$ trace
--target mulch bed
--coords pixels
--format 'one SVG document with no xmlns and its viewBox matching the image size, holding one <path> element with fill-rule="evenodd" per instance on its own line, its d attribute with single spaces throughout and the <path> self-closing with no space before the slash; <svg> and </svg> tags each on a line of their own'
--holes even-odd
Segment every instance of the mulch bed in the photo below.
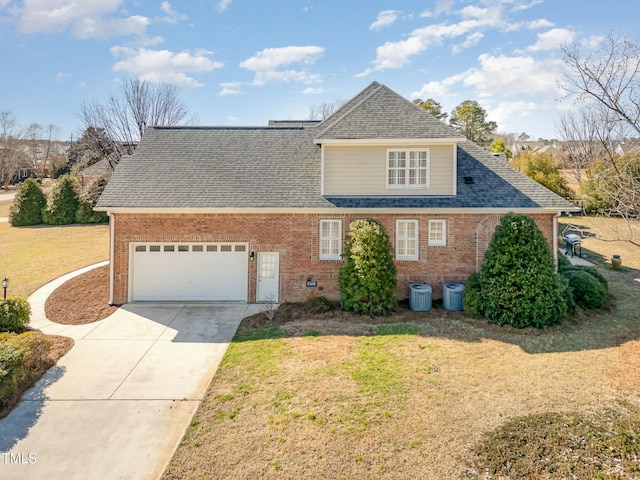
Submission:
<svg viewBox="0 0 640 480">
<path fill-rule="evenodd" d="M 67 325 L 78 325 L 90 323 L 103 319 L 112 314 L 118 307 L 109 305 L 109 266 L 107 265 L 89 271 L 68 281 L 58 288 L 50 295 L 45 304 L 45 313 L 48 319 L 54 322 Z"/>
</svg>

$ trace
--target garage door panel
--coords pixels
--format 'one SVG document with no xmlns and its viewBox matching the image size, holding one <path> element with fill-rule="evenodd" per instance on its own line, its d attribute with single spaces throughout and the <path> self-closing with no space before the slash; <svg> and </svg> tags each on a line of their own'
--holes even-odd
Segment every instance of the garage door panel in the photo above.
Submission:
<svg viewBox="0 0 640 480">
<path fill-rule="evenodd" d="M 248 261 L 245 244 L 240 244 L 237 252 L 234 245 L 209 244 L 196 249 L 190 248 L 186 251 L 181 251 L 176 246 L 173 251 L 165 251 L 164 245 L 157 251 L 133 249 L 132 296 L 133 301 L 213 301 L 224 300 L 247 301 Z"/>
</svg>

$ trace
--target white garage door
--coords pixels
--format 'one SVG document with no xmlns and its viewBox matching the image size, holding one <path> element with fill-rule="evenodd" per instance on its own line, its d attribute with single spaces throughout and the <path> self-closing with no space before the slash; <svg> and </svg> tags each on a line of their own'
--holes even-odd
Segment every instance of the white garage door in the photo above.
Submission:
<svg viewBox="0 0 640 480">
<path fill-rule="evenodd" d="M 138 244 L 133 246 L 131 280 L 131 297 L 133 301 L 247 301 L 248 263 L 247 245 L 223 243 L 209 244 L 185 244 Z"/>
</svg>

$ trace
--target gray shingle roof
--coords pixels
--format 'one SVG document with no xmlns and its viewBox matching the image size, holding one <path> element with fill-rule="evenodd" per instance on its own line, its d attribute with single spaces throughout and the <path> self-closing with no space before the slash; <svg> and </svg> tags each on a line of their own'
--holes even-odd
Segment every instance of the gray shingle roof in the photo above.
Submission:
<svg viewBox="0 0 640 480">
<path fill-rule="evenodd" d="M 458 139 L 462 137 L 460 133 L 437 119 L 427 112 L 383 85 L 374 82 L 361 92 L 318 126 L 320 131 L 316 138 L 320 140 L 339 139 L 369 139 L 374 138 L 397 139 L 422 138 L 439 138 Z"/>
<path fill-rule="evenodd" d="M 320 196 L 320 146 L 313 144 L 313 133 L 302 128 L 230 128 L 156 127 L 148 129 L 134 154 L 121 160 L 98 203 L 97 207 L 151 208 L 288 207 L 325 207 L 331 205 Z"/>
<path fill-rule="evenodd" d="M 321 196 L 321 149 L 313 139 L 332 139 L 355 135 L 362 138 L 458 138 L 459 134 L 416 106 L 375 81 L 323 122 L 273 122 L 270 127 L 158 127 L 148 128 L 134 154 L 121 160 L 97 205 L 99 209 L 130 208 L 455 208 L 544 208 L 558 210 L 574 209 L 571 204 L 512 168 L 502 159 L 496 158 L 472 142 L 459 142 L 458 152 L 457 195 L 446 197 L 389 197 Z M 473 177 L 473 184 L 466 184 L 463 177 Z"/>
</svg>

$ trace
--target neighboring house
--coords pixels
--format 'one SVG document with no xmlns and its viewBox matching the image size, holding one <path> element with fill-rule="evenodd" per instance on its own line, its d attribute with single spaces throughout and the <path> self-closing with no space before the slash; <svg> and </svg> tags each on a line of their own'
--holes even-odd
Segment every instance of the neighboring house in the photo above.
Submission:
<svg viewBox="0 0 640 480">
<path fill-rule="evenodd" d="M 109 180 L 113 172 L 113 168 L 109 159 L 104 158 L 77 173 L 81 181 L 81 185 L 83 190 L 87 189 L 96 181 L 102 178 Z"/>
<path fill-rule="evenodd" d="M 305 300 L 311 293 L 338 299 L 338 278 L 348 225 L 357 218 L 375 218 L 383 224 L 394 246 L 398 273 L 398 296 L 407 297 L 410 283 L 430 283 L 435 299 L 442 294 L 442 284 L 463 281 L 480 267 L 486 249 L 501 215 L 509 211 L 526 213 L 534 219 L 556 252 L 558 213 L 577 208 L 519 172 L 385 86 L 374 82 L 322 122 L 272 122 L 266 127 L 149 127 L 134 154 L 120 161 L 96 208 L 109 213 L 111 224 L 111 299 L 114 304 L 148 300 L 204 301 L 229 300 L 252 302 Z"/>
</svg>

